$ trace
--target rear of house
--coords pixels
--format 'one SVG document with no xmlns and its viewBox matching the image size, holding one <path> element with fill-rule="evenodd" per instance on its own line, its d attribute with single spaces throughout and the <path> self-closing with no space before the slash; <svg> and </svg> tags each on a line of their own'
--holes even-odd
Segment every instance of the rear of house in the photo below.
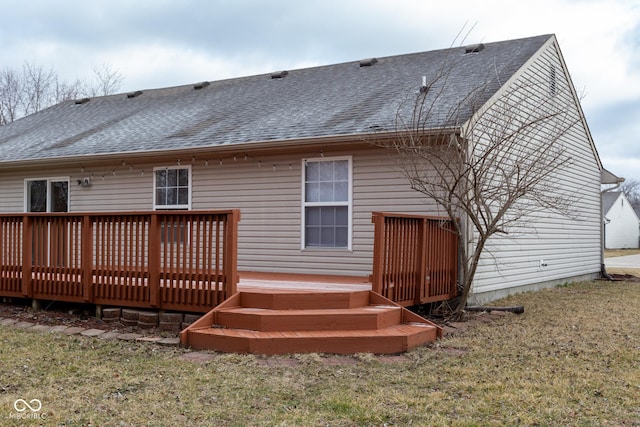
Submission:
<svg viewBox="0 0 640 427">
<path fill-rule="evenodd" d="M 496 73 L 494 90 L 486 98 L 504 93 L 503 82 L 513 83 L 517 79 L 548 79 L 550 66 L 555 67 L 553 84 L 558 94 L 569 98 L 577 116 L 583 116 L 554 36 L 539 36 L 526 39 L 486 44 L 482 52 L 466 52 L 464 48 L 450 49 L 192 85 L 65 102 L 0 128 L 0 186 L 3 195 L 0 212 L 115 212 L 119 211 L 240 209 L 242 218 L 238 230 L 238 267 L 240 271 L 354 276 L 366 281 L 372 272 L 373 236 L 372 212 L 388 212 L 443 215 L 436 205 L 412 190 L 393 153 L 370 143 L 375 138 L 393 138 L 400 104 L 419 93 L 422 76 L 437 71 L 450 56 L 459 55 L 458 79 L 453 79 L 446 96 L 454 102 L 464 97 L 470 80 Z M 583 117 L 564 141 L 575 162 L 553 178 L 560 189 L 580 196 L 576 209 L 580 216 L 570 219 L 550 213 L 531 218 L 533 233 L 494 240 L 478 274 L 473 293 L 485 300 L 519 290 L 593 276 L 600 272 L 600 243 L 599 160 Z"/>
</svg>

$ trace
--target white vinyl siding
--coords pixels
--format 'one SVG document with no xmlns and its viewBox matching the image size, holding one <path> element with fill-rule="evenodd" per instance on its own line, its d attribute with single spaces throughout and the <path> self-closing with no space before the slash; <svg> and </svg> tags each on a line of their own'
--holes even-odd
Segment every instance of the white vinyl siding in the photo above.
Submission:
<svg viewBox="0 0 640 427">
<path fill-rule="evenodd" d="M 605 248 L 609 249 L 634 248 L 638 248 L 640 244 L 640 220 L 622 192 L 615 202 L 605 214 Z"/>
<path fill-rule="evenodd" d="M 590 144 L 587 130 L 580 119 L 562 139 L 562 143 L 571 158 L 570 164 L 553 174 L 549 181 L 553 186 L 574 200 L 569 217 L 549 212 L 543 212 L 530 216 L 522 232 L 506 236 L 497 236 L 491 239 L 480 263 L 474 283 L 473 292 L 478 294 L 543 283 L 561 282 L 569 278 L 596 275 L 600 269 L 601 244 L 600 225 L 600 173 L 595 153 Z M 553 97 L 555 102 L 574 106 L 570 113 L 578 120 L 580 113 L 555 45 L 550 44 L 521 75 L 520 79 L 529 79 L 530 101 L 535 104 L 537 97 Z M 554 84 L 548 79 L 553 69 Z"/>
</svg>

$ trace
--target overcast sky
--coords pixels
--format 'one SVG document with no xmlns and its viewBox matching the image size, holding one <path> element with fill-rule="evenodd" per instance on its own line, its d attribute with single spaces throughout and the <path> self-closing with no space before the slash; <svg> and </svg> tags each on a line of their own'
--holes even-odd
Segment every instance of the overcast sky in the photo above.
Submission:
<svg viewBox="0 0 640 427">
<path fill-rule="evenodd" d="M 556 34 L 575 86 L 582 99 L 582 106 L 605 168 L 622 177 L 640 179 L 640 0 L 538 0 L 534 1 L 494 0 L 259 0 L 32 0 L 18 1 L 0 0 L 0 67 L 20 68 L 25 61 L 52 68 L 63 80 L 92 79 L 92 67 L 107 63 L 124 76 L 121 92 L 177 85 L 305 67 L 444 48 L 454 45 L 496 41 L 552 33 Z M 461 30 L 467 35 L 465 40 L 456 37 Z"/>
</svg>

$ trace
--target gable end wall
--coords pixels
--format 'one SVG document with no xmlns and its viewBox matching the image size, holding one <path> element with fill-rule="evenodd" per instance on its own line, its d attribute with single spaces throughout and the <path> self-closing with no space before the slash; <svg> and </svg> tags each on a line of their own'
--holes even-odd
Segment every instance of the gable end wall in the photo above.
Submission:
<svg viewBox="0 0 640 427">
<path fill-rule="evenodd" d="M 520 234 L 504 237 L 493 237 L 482 259 L 474 283 L 473 291 L 479 303 L 521 290 L 526 290 L 570 281 L 594 278 L 600 272 L 601 254 L 600 175 L 599 162 L 575 96 L 570 80 L 563 71 L 565 67 L 556 44 L 551 42 L 521 74 L 519 78 L 535 82 L 538 97 L 550 97 L 548 82 L 550 67 L 556 67 L 556 96 L 562 98 L 557 101 L 574 107 L 571 112 L 577 122 L 562 141 L 572 160 L 570 165 L 556 172 L 550 182 L 562 193 L 572 195 L 575 199 L 571 213 L 579 219 L 574 219 L 546 212 L 533 215 L 527 220 L 527 230 Z"/>
</svg>

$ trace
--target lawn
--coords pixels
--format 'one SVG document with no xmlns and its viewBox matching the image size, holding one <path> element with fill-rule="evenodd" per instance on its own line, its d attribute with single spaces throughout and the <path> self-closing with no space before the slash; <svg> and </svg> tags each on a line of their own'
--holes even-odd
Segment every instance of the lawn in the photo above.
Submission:
<svg viewBox="0 0 640 427">
<path fill-rule="evenodd" d="M 369 355 L 356 355 L 354 364 L 330 365 L 324 355 L 291 356 L 301 362 L 295 366 L 265 366 L 257 356 L 219 354 L 207 363 L 183 360 L 187 350 L 154 345 L 34 332 L 0 326 L 0 425 L 133 426 L 147 425 L 234 426 L 257 425 L 315 426 L 452 425 L 640 425 L 640 319 L 637 306 L 640 299 L 640 282 L 587 282 L 544 291 L 514 296 L 495 303 L 499 305 L 525 305 L 524 315 L 506 315 L 488 323 L 481 322 L 463 332 L 407 354 L 408 361 L 389 364 Z M 13 406 L 17 399 L 40 399 L 43 408 L 29 419 L 29 409 L 19 413 Z"/>
<path fill-rule="evenodd" d="M 604 253 L 605 258 L 623 256 L 640 254 L 640 249 L 606 249 L 605 248 Z"/>
</svg>

